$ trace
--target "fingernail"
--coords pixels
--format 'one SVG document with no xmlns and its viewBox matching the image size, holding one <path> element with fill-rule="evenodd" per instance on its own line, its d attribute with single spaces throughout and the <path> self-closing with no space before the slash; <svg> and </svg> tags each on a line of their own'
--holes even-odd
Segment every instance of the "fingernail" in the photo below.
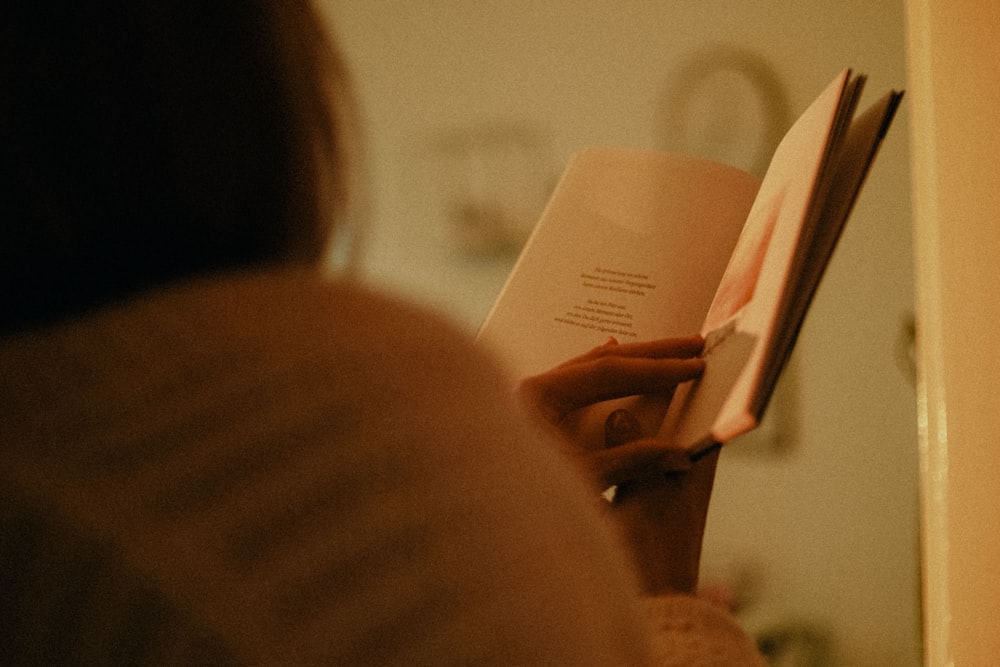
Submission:
<svg viewBox="0 0 1000 667">
<path fill-rule="evenodd" d="M 605 446 L 611 448 L 639 439 L 642 435 L 641 425 L 632 413 L 625 409 L 618 409 L 609 414 L 605 423 Z"/>
</svg>

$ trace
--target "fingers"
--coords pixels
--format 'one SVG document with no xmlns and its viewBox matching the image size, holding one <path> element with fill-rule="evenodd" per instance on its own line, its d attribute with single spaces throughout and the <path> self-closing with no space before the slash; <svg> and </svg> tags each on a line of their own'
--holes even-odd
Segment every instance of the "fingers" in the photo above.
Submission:
<svg viewBox="0 0 1000 667">
<path fill-rule="evenodd" d="M 566 430 L 566 418 L 578 409 L 609 400 L 640 395 L 656 395 L 668 401 L 679 384 L 700 377 L 704 371 L 704 360 L 697 358 L 705 344 L 700 335 L 621 345 L 613 339 L 544 373 L 522 380 L 519 389 L 520 397 L 550 425 Z M 641 429 L 635 417 L 626 411 L 618 411 L 605 421 L 604 441 L 609 448 L 597 451 L 568 439 L 569 452 L 604 489 L 664 474 L 690 470 L 693 464 L 686 452 L 676 450 L 655 439 L 642 437 Z M 571 435 L 568 428 L 563 434 Z"/>
<path fill-rule="evenodd" d="M 606 400 L 641 394 L 669 394 L 679 383 L 700 377 L 704 369 L 704 362 L 696 358 L 705 343 L 699 335 L 620 345 L 613 337 L 603 344 L 544 373 L 525 379 L 519 388 L 521 395 L 551 423 L 558 424 L 572 411 L 588 405 Z"/>
<path fill-rule="evenodd" d="M 661 441 L 650 438 L 642 438 L 611 449 L 583 452 L 579 455 L 593 478 L 604 488 L 621 485 L 658 475 L 669 473 L 684 472 L 691 470 L 693 464 L 686 452 L 669 447 Z"/>
<path fill-rule="evenodd" d="M 667 358 L 691 358 L 700 354 L 704 345 L 704 339 L 698 335 L 680 337 L 633 343 L 621 344 L 613 337 L 603 344 L 558 366 L 560 368 L 594 360 L 612 355 L 622 357 Z"/>
<path fill-rule="evenodd" d="M 656 440 L 642 437 L 642 428 L 640 422 L 628 409 L 618 409 L 609 414 L 605 421 L 605 447 L 617 451 L 600 453 L 594 457 L 593 471 L 599 481 L 610 486 L 618 486 L 651 474 L 684 471 L 692 467 L 692 462 L 685 452 L 675 450 Z"/>
<path fill-rule="evenodd" d="M 622 397 L 644 394 L 663 394 L 672 392 L 678 384 L 701 376 L 704 370 L 704 361 L 696 358 L 656 358 L 614 354 L 599 356 L 593 359 L 562 366 L 522 382 L 522 391 L 529 395 L 553 423 L 557 423 L 572 411 L 591 404 Z"/>
</svg>

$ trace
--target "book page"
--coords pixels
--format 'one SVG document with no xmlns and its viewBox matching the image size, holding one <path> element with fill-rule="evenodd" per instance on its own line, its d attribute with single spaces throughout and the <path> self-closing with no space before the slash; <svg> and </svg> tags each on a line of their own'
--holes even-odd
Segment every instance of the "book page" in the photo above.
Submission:
<svg viewBox="0 0 1000 667">
<path fill-rule="evenodd" d="M 668 425 L 675 443 L 680 447 L 693 450 L 717 442 L 724 442 L 755 427 L 760 416 L 752 409 L 759 379 L 778 328 L 777 315 L 790 274 L 802 230 L 812 222 L 814 200 L 824 163 L 830 153 L 830 140 L 834 128 L 843 123 L 841 100 L 849 84 L 850 70 L 844 70 L 820 95 L 790 129 L 776 151 L 733 255 L 705 320 L 701 333 L 707 339 L 718 339 L 714 345 L 706 347 L 707 370 L 704 376 L 677 405 Z M 717 365 L 712 355 L 718 355 L 720 361 Z"/>
<path fill-rule="evenodd" d="M 578 154 L 569 166 L 479 333 L 479 340 L 500 355 L 516 378 L 539 373 L 603 343 L 612 335 L 622 343 L 698 333 L 759 183 L 753 176 L 731 167 L 682 155 L 625 149 L 591 149 Z"/>
<path fill-rule="evenodd" d="M 775 353 L 764 370 L 760 385 L 766 389 L 775 384 L 783 364 L 790 353 L 810 302 L 817 289 L 828 262 L 883 139 L 891 123 L 902 96 L 900 92 L 890 91 L 857 117 L 846 132 L 835 166 L 830 173 L 830 185 L 810 242 L 796 258 L 791 271 L 801 275 L 795 283 L 795 289 L 786 289 L 776 320 L 786 323 L 778 332 L 774 347 Z"/>
<path fill-rule="evenodd" d="M 735 168 L 682 155 L 625 149 L 589 149 L 573 158 L 480 332 L 479 341 L 500 357 L 515 380 L 545 371 L 614 338 L 623 343 L 698 333 L 759 185 L 758 179 Z M 656 433 L 664 408 L 656 419 L 649 433 Z"/>
</svg>

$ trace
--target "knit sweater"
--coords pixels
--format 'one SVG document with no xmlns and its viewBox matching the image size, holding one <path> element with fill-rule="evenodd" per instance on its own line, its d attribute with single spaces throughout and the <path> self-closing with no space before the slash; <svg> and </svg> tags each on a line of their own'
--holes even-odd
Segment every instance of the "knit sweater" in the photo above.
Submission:
<svg viewBox="0 0 1000 667">
<path fill-rule="evenodd" d="M 686 596 L 642 602 L 621 551 L 599 515 L 592 494 L 517 412 L 493 363 L 440 318 L 354 286 L 331 284 L 307 273 L 283 272 L 204 279 L 158 291 L 29 335 L 10 336 L 0 342 L 0 658 L 2 664 L 546 664 L 758 664 L 760 657 L 730 617 L 711 605 Z"/>
</svg>

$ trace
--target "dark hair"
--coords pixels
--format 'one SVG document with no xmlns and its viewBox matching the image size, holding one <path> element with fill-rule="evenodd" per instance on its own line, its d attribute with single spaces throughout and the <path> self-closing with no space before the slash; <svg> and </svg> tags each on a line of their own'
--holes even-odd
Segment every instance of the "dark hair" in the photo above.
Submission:
<svg viewBox="0 0 1000 667">
<path fill-rule="evenodd" d="M 207 2 L 152 0 L 47 1 L 11 0 L 0 8 L 0 274 L 0 334 L 51 322 L 174 280 L 222 270 L 287 262 L 315 262 L 322 254 L 328 232 L 322 193 L 344 197 L 345 150 L 342 144 L 346 78 L 309 0 L 214 0 Z"/>
</svg>

